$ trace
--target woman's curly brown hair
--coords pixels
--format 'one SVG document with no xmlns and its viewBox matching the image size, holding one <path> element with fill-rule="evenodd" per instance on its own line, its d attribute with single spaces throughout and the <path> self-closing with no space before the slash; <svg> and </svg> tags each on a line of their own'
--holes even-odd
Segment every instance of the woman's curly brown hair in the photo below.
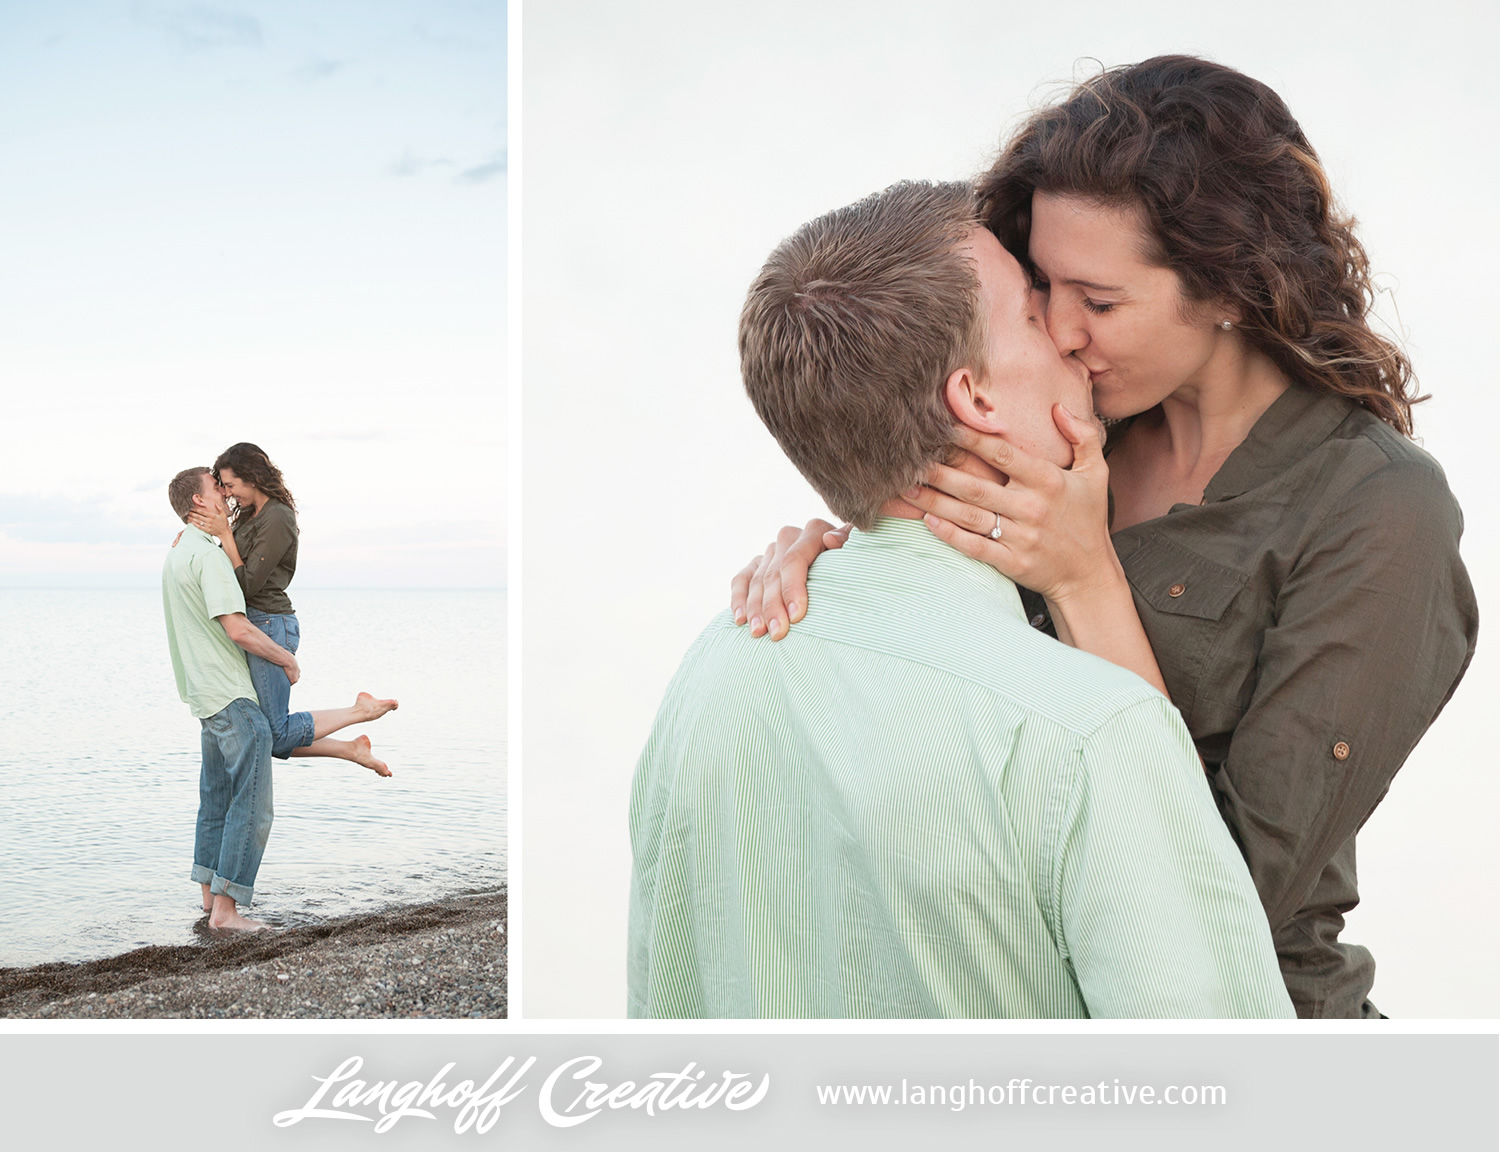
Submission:
<svg viewBox="0 0 1500 1152">
<path fill-rule="evenodd" d="M 1367 255 L 1354 234 L 1354 220 L 1340 212 L 1316 154 L 1280 97 L 1266 85 L 1230 68 L 1191 56 L 1160 56 L 1135 65 L 1112 68 L 1075 87 L 1064 100 L 1034 113 L 979 182 L 982 217 L 1008 250 L 1027 266 L 1033 192 L 1075 196 L 1108 206 L 1141 206 L 1154 249 L 1146 257 L 1178 274 L 1186 299 L 1227 304 L 1239 308 L 1241 334 L 1292 379 L 1351 398 L 1404 434 L 1412 435 L 1411 405 L 1420 401 L 1410 363 L 1396 344 L 1373 331 L 1368 321 L 1373 299 Z"/>
<path fill-rule="evenodd" d="M 212 471 L 215 481 L 221 481 L 220 470 L 227 467 L 241 480 L 295 512 L 296 504 L 286 486 L 281 472 L 262 449 L 248 442 L 241 442 L 233 445 L 220 454 L 213 464 Z M 231 524 L 237 523 L 244 508 L 238 506 L 232 511 Z"/>
</svg>

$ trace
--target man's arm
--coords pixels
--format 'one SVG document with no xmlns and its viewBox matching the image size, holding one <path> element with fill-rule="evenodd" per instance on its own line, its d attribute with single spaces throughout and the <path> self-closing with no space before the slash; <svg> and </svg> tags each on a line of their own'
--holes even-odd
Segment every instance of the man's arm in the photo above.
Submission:
<svg viewBox="0 0 1500 1152">
<path fill-rule="evenodd" d="M 247 620 L 243 613 L 231 613 L 216 617 L 225 630 L 230 640 L 247 652 L 280 666 L 284 669 L 291 684 L 295 684 L 300 677 L 300 669 L 293 653 L 278 645 Z"/>
<path fill-rule="evenodd" d="M 1278 966 L 1265 914 L 1246 866 L 1218 812 L 1184 724 L 1166 699 L 1158 697 L 1126 706 L 1088 736 L 1059 827 L 1055 922 L 1092 1017 L 1168 1018 L 1292 1017 L 1293 1011 Z"/>
</svg>

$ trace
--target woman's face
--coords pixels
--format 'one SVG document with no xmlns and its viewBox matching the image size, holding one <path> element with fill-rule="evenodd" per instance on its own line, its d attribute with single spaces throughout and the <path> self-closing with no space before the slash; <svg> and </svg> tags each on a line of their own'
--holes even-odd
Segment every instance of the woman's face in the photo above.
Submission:
<svg viewBox="0 0 1500 1152">
<path fill-rule="evenodd" d="M 1036 270 L 1039 291 L 1045 292 L 1047 329 L 1060 352 L 1079 359 L 1089 371 L 1097 414 L 1114 420 L 1148 410 L 1173 393 L 1198 386 L 1208 365 L 1226 349 L 1225 333 L 1218 326 L 1221 320 L 1238 318 L 1185 302 L 1177 275 L 1170 270 L 1147 262 L 1142 254 L 1149 246 L 1140 210 L 1100 206 L 1078 198 L 1037 193 L 1033 197 L 1029 255 Z"/>
<path fill-rule="evenodd" d="M 219 472 L 220 490 L 226 498 L 233 498 L 241 507 L 253 507 L 256 503 L 256 499 L 260 494 L 258 490 L 240 478 L 229 467 L 220 467 Z"/>
</svg>

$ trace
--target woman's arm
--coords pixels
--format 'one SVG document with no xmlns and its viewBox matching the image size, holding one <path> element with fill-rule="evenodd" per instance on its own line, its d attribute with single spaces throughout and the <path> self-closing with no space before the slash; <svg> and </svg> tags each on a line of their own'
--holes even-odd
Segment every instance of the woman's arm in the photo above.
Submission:
<svg viewBox="0 0 1500 1152">
<path fill-rule="evenodd" d="M 190 522 L 204 532 L 217 538 L 236 573 L 242 568 L 243 562 L 229 524 L 227 512 L 222 509 L 214 510 L 199 506 L 190 513 Z"/>
<path fill-rule="evenodd" d="M 234 567 L 235 575 L 247 600 L 260 591 L 296 541 L 295 515 L 282 504 L 267 504 L 256 519 L 263 521 L 255 538 L 251 555 L 241 558 L 231 534 L 225 544 L 225 551 Z"/>
<path fill-rule="evenodd" d="M 1063 643 L 1094 655 L 1135 673 L 1163 694 L 1170 697 L 1153 650 L 1142 625 L 1127 581 L 1111 548 L 1111 556 L 1118 574 L 1092 592 L 1070 599 L 1047 598 L 1048 608 L 1059 638 Z"/>
<path fill-rule="evenodd" d="M 1108 472 L 1096 426 L 1074 417 L 1059 405 L 1053 412 L 1059 428 L 1074 446 L 1074 464 L 1066 470 L 1023 452 L 1001 438 L 959 428 L 959 445 L 1008 477 L 1008 483 L 997 483 L 979 468 L 937 466 L 929 477 L 928 485 L 902 495 L 927 513 L 926 524 L 942 540 L 1046 598 L 1060 640 L 1135 673 L 1164 694 L 1168 693 L 1108 531 Z M 998 523 L 1000 536 L 990 536 Z"/>
<path fill-rule="evenodd" d="M 1477 605 L 1458 549 L 1463 519 L 1440 471 L 1424 459 L 1387 464 L 1355 484 L 1313 528 L 1277 595 L 1271 626 L 1264 632 L 1251 701 L 1211 779 L 1221 811 L 1240 841 L 1273 930 L 1279 930 L 1303 907 L 1333 857 L 1367 819 L 1412 749 L 1451 695 L 1469 662 L 1477 632 Z"/>
</svg>

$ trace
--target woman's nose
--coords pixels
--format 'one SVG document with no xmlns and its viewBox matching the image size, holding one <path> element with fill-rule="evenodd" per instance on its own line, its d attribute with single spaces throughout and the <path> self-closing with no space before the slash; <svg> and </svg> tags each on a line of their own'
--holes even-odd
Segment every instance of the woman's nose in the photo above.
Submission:
<svg viewBox="0 0 1500 1152">
<path fill-rule="evenodd" d="M 1079 309 L 1070 309 L 1063 306 L 1048 293 L 1045 299 L 1045 322 L 1050 337 L 1060 353 L 1065 356 L 1078 352 L 1089 344 L 1089 335 Z"/>
</svg>

